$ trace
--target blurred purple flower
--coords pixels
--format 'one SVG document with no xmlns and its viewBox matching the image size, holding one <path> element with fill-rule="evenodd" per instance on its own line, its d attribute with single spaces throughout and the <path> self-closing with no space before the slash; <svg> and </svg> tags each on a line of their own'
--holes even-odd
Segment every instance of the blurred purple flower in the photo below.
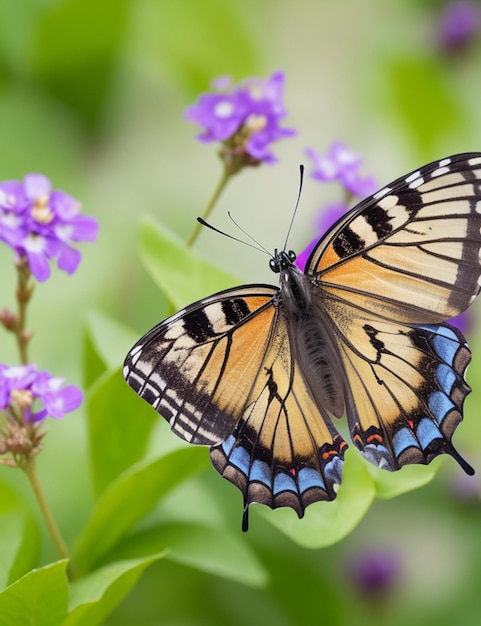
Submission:
<svg viewBox="0 0 481 626">
<path fill-rule="evenodd" d="M 360 552 L 352 557 L 349 562 L 347 575 L 354 588 L 364 597 L 370 599 L 379 599 L 388 594 L 399 581 L 401 577 L 401 559 L 399 554 L 395 549 L 378 547 Z"/>
<path fill-rule="evenodd" d="M 98 223 L 94 218 L 80 214 L 81 204 L 71 196 L 62 191 L 52 190 L 50 180 L 41 174 L 30 174 L 24 177 L 23 184 L 18 181 L 7 181 L 0 184 L 0 239 L 19 255 L 27 257 L 30 269 L 35 278 L 41 282 L 47 280 L 50 275 L 49 260 L 56 259 L 58 267 L 70 274 L 76 270 L 81 259 L 81 253 L 69 244 L 73 242 L 86 241 L 95 241 L 98 233 Z"/>
<path fill-rule="evenodd" d="M 458 0 L 453 2 L 449 2 L 442 11 L 439 32 L 439 38 L 441 47 L 447 51 L 458 51 L 466 48 L 479 32 L 481 24 L 481 13 L 478 5 L 473 2 L 465 0 Z"/>
<path fill-rule="evenodd" d="M 462 313 L 454 318 L 447 321 L 460 330 L 464 334 L 468 332 L 471 328 L 471 315 L 469 310 L 467 310 Z"/>
<path fill-rule="evenodd" d="M 47 371 L 39 371 L 34 364 L 10 367 L 0 363 L 0 409 L 5 409 L 10 405 L 21 404 L 23 411 L 23 419 L 27 422 L 38 422 L 49 416 L 61 419 L 65 414 L 74 410 L 82 403 L 83 395 L 79 388 L 73 385 L 62 386 L 65 379 L 54 377 Z M 40 405 L 35 412 L 31 410 L 35 404 Z"/>
<path fill-rule="evenodd" d="M 331 143 L 327 156 L 321 155 L 309 148 L 306 151 L 307 156 L 313 160 L 314 164 L 314 170 L 311 174 L 312 178 L 324 182 L 336 181 L 341 183 L 351 194 L 363 198 L 375 192 L 377 188 L 377 183 L 373 177 L 361 177 L 359 172 L 362 162 L 361 158 L 350 150 L 346 145 L 338 141 Z"/>
<path fill-rule="evenodd" d="M 448 485 L 450 491 L 455 500 L 456 500 L 460 503 L 470 503 L 472 502 L 478 504 L 481 498 L 481 487 L 479 475 L 470 476 L 464 473 L 456 472 L 456 474 L 450 478 Z"/>
<path fill-rule="evenodd" d="M 343 202 L 328 204 L 320 211 L 316 227 L 316 232 L 319 233 L 308 245 L 305 249 L 297 255 L 296 264 L 301 270 L 304 270 L 308 259 L 312 251 L 318 242 L 321 236 L 339 219 L 345 214 L 348 208 Z"/>
<path fill-rule="evenodd" d="M 281 127 L 280 122 L 286 115 L 282 102 L 284 83 L 284 73 L 276 72 L 266 81 L 255 78 L 247 79 L 234 88 L 227 76 L 216 79 L 212 85 L 216 92 L 201 95 L 196 104 L 188 107 L 184 115 L 185 119 L 204 127 L 204 131 L 197 136 L 198 141 L 206 142 L 221 141 L 238 158 L 245 157 L 241 165 L 254 165 L 262 162 L 271 163 L 277 160 L 270 149 L 270 143 L 297 133 L 294 129 Z"/>
</svg>

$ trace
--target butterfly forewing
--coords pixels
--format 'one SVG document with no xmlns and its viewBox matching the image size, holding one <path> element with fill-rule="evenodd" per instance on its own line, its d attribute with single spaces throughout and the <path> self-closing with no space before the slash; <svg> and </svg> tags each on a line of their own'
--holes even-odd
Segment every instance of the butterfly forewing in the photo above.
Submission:
<svg viewBox="0 0 481 626">
<path fill-rule="evenodd" d="M 224 441 L 232 432 L 242 413 L 244 400 L 250 392 L 269 337 L 269 330 L 273 309 L 270 302 L 277 289 L 268 285 L 222 292 L 192 305 L 155 327 L 136 344 L 126 359 L 124 375 L 129 385 L 169 422 L 173 431 L 190 443 L 211 445 Z M 247 322 L 254 316 L 262 320 L 260 327 L 263 332 L 254 337 Z M 233 329 L 246 329 L 233 335 Z"/>
<path fill-rule="evenodd" d="M 431 164 L 399 179 L 359 205 L 313 250 L 306 272 L 315 275 L 320 286 L 340 301 L 346 300 L 362 312 L 374 311 L 386 318 L 409 323 L 437 323 L 455 316 L 467 308 L 478 293 L 481 270 L 479 258 L 481 245 L 481 157 L 477 153 L 448 158 Z"/>
</svg>

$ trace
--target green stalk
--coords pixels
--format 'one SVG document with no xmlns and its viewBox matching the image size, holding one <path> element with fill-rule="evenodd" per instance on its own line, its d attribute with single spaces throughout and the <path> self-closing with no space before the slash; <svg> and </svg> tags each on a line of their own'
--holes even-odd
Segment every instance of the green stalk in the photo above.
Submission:
<svg viewBox="0 0 481 626">
<path fill-rule="evenodd" d="M 42 514 L 55 546 L 60 558 L 70 560 L 70 555 L 47 501 L 44 493 L 38 478 L 36 467 L 35 457 L 32 456 L 27 459 L 25 463 L 21 466 L 27 476 L 38 503 Z M 67 572 L 71 580 L 74 577 L 70 561 Z"/>
<path fill-rule="evenodd" d="M 233 173 L 228 172 L 228 168 L 225 167 L 221 178 L 209 202 L 206 207 L 202 216 L 206 221 L 207 219 L 218 200 L 232 174 Z M 198 237 L 201 230 L 202 226 L 198 221 L 188 238 L 186 240 L 186 244 L 189 248 L 194 244 Z"/>
<path fill-rule="evenodd" d="M 26 331 L 26 317 L 27 305 L 31 297 L 33 290 L 33 286 L 30 282 L 31 275 L 27 259 L 25 257 L 21 257 L 17 265 L 17 271 L 18 277 L 16 294 L 18 306 L 17 313 L 17 322 L 15 328 L 15 333 L 21 365 L 25 365 L 29 362 L 28 358 L 27 347 L 30 336 Z"/>
</svg>

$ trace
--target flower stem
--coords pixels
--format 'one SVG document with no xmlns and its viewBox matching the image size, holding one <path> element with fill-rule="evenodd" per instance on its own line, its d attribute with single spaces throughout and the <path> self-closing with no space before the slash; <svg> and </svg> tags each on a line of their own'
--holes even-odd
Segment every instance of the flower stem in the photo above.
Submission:
<svg viewBox="0 0 481 626">
<path fill-rule="evenodd" d="M 232 173 L 225 167 L 221 178 L 213 194 L 202 215 L 203 219 L 207 219 L 218 200 L 226 185 L 232 175 Z M 194 244 L 198 237 L 201 230 L 202 226 L 198 221 L 186 241 L 186 245 L 190 247 Z"/>
<path fill-rule="evenodd" d="M 30 338 L 30 334 L 26 332 L 26 317 L 27 305 L 31 297 L 33 290 L 33 284 L 30 284 L 31 273 L 29 268 L 28 261 L 25 257 L 21 257 L 17 263 L 17 273 L 18 277 L 16 294 L 18 306 L 17 322 L 15 329 L 15 334 L 19 351 L 20 361 L 22 365 L 28 364 L 28 360 L 27 345 Z"/>
<path fill-rule="evenodd" d="M 35 459 L 34 457 L 30 457 L 22 467 L 27 475 L 28 479 L 33 490 L 41 510 L 43 516 L 58 553 L 61 558 L 70 560 L 70 556 L 68 550 L 58 527 L 46 499 L 38 478 Z M 70 561 L 67 571 L 70 579 L 74 578 Z"/>
</svg>

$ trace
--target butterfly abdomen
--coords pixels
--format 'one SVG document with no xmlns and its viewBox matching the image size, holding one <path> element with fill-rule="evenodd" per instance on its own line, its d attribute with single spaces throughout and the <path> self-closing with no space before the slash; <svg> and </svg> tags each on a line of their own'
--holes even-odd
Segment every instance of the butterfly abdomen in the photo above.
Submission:
<svg viewBox="0 0 481 626">
<path fill-rule="evenodd" d="M 281 303 L 289 331 L 291 344 L 294 349 L 304 379 L 311 395 L 326 416 L 330 414 L 341 417 L 344 411 L 343 383 L 344 379 L 341 362 L 332 333 L 328 319 L 317 302 L 313 298 L 313 292 L 314 288 L 311 280 L 294 266 L 288 266 L 281 274 Z"/>
<path fill-rule="evenodd" d="M 305 381 L 314 399 L 318 404 L 324 414 L 328 413 L 339 418 L 344 414 L 344 403 L 343 382 L 345 377 L 339 356 L 327 322 L 318 315 L 306 319 L 297 327 L 295 341 L 297 355 Z"/>
</svg>

